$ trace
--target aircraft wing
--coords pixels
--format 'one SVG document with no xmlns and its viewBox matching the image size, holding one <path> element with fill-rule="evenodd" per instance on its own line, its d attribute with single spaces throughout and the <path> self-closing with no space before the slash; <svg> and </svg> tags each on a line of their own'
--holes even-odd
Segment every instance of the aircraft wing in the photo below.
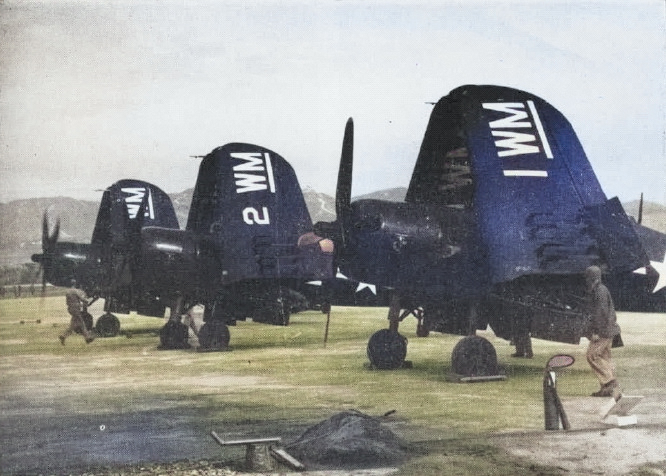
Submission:
<svg viewBox="0 0 666 476">
<path fill-rule="evenodd" d="M 621 272 L 645 266 L 648 260 L 631 223 L 616 198 L 608 201 L 572 127 L 562 114 L 545 101 L 531 94 L 510 88 L 494 86 L 461 86 L 440 100 L 434 108 L 407 194 L 407 201 L 435 203 L 443 206 L 467 208 L 473 213 L 481 242 L 487 254 L 488 270 L 492 283 L 504 282 L 527 274 L 576 274 L 592 264 L 606 265 L 612 272 Z"/>
<path fill-rule="evenodd" d="M 634 224 L 635 229 L 651 262 L 663 262 L 666 254 L 666 234 L 640 224 Z"/>
<path fill-rule="evenodd" d="M 630 272 L 617 275 L 606 280 L 608 286 L 612 293 L 616 309 L 625 311 L 648 312 L 666 312 L 666 234 L 639 224 L 634 223 L 635 229 L 650 260 L 650 265 Z"/>
</svg>

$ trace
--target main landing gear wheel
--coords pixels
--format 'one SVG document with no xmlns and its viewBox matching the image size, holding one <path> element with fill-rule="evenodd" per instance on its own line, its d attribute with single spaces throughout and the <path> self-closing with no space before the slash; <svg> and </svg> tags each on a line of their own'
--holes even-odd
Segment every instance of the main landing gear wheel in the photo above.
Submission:
<svg viewBox="0 0 666 476">
<path fill-rule="evenodd" d="M 230 340 L 230 333 L 228 327 L 223 321 L 213 320 L 204 323 L 198 334 L 198 338 L 200 349 L 205 351 L 226 350 L 228 347 Z"/>
<path fill-rule="evenodd" d="M 95 327 L 96 334 L 100 337 L 114 337 L 118 335 L 120 330 L 120 322 L 118 318 L 114 315 L 110 313 L 106 313 L 99 318 Z"/>
<path fill-rule="evenodd" d="M 404 364 L 407 351 L 407 339 L 394 330 L 387 329 L 383 329 L 374 333 L 368 341 L 367 352 L 368 357 L 373 367 L 382 370 L 391 370 L 399 368 Z"/>
<path fill-rule="evenodd" d="M 466 376 L 488 376 L 497 375 L 499 371 L 496 352 L 493 345 L 485 338 L 478 336 L 466 336 L 457 343 L 452 352 L 452 371 L 456 374 Z"/>
<path fill-rule="evenodd" d="M 188 337 L 188 328 L 184 323 L 173 321 L 168 321 L 160 330 L 160 342 L 161 344 L 160 348 L 169 350 L 178 349 L 185 349 L 190 347 L 187 341 Z"/>
</svg>

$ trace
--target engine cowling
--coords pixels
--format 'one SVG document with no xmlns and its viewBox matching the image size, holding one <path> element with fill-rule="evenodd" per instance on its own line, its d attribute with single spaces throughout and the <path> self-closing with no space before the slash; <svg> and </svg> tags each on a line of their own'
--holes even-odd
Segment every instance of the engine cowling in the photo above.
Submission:
<svg viewBox="0 0 666 476">
<path fill-rule="evenodd" d="M 92 278 L 96 275 L 99 268 L 99 262 L 91 256 L 91 246 L 87 244 L 67 242 L 59 242 L 51 245 L 41 254 L 34 254 L 31 258 L 32 261 L 41 265 L 43 269 L 45 282 L 48 282 L 55 286 L 70 287 L 75 280 L 81 286 L 85 283 L 90 283 Z"/>
<path fill-rule="evenodd" d="M 460 252 L 467 235 L 468 226 L 465 212 L 458 210 L 427 209 L 422 204 L 397 203 L 375 200 L 360 200 L 352 203 L 347 226 L 346 248 L 342 254 L 342 267 L 349 266 L 353 269 L 351 274 L 357 279 L 382 285 L 393 286 L 401 274 L 415 275 L 413 269 L 432 268 Z"/>
<path fill-rule="evenodd" d="M 170 294 L 181 293 L 196 294 L 205 293 L 209 290 L 214 290 L 221 277 L 221 271 L 219 253 L 213 243 L 207 239 L 190 231 L 166 228 L 146 227 L 141 230 L 142 241 L 140 261 L 141 282 L 146 290 Z"/>
</svg>

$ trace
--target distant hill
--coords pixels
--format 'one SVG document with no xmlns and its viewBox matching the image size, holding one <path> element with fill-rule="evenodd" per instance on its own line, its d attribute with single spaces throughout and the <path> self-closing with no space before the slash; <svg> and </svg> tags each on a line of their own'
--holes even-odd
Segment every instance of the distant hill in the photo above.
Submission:
<svg viewBox="0 0 666 476">
<path fill-rule="evenodd" d="M 48 213 L 51 231 L 59 217 L 61 223 L 60 240 L 81 243 L 90 242 L 99 207 L 99 202 L 79 200 L 63 197 L 44 198 L 20 200 L 0 204 L 0 266 L 11 266 L 30 262 L 30 255 L 41 252 L 41 239 L 42 219 L 45 209 Z M 303 193 L 313 221 L 331 221 L 335 219 L 335 201 L 333 197 L 307 188 Z M 181 192 L 169 194 L 173 204 L 181 229 L 186 226 L 193 190 L 192 188 Z"/>
<path fill-rule="evenodd" d="M 650 228 L 666 233 L 666 206 L 651 202 L 644 202 L 642 224 Z M 622 205 L 626 213 L 636 219 L 638 218 L 639 204 L 639 200 L 635 200 Z"/>
<path fill-rule="evenodd" d="M 77 200 L 65 197 L 53 197 L 12 201 L 6 204 L 0 203 L 0 265 L 14 265 L 29 262 L 31 254 L 41 252 L 41 241 L 42 219 L 45 210 L 48 210 L 52 230 L 58 216 L 61 222 L 60 239 L 64 241 L 83 242 L 89 242 L 91 237 L 98 210 L 100 204 L 90 201 Z"/>
<path fill-rule="evenodd" d="M 181 228 L 185 228 L 187 221 L 189 210 L 191 203 L 194 189 L 191 188 L 179 193 L 173 193 L 169 194 L 173 204 L 179 224 Z"/>
<path fill-rule="evenodd" d="M 395 202 L 400 202 L 404 201 L 407 192 L 407 188 L 403 187 L 398 187 L 394 188 L 386 189 L 360 196 L 354 198 L 354 200 L 361 199 L 377 199 L 390 201 Z"/>
<path fill-rule="evenodd" d="M 41 252 L 41 224 L 44 211 L 48 210 L 52 229 L 57 217 L 61 220 L 60 240 L 84 243 L 90 242 L 100 202 L 77 200 L 66 197 L 54 197 L 12 201 L 5 204 L 0 202 L 0 266 L 10 266 L 29 262 L 32 254 Z M 303 192 L 313 222 L 324 221 L 331 221 L 335 219 L 335 200 L 332 196 L 320 193 L 308 187 Z M 644 202 L 643 224 L 660 231 L 666 233 L 666 206 L 650 202 Z M 170 194 L 181 228 L 185 227 L 192 198 L 193 188 L 181 192 Z M 406 193 L 406 188 L 395 188 L 383 190 L 354 198 L 370 198 L 394 201 L 403 201 Z M 630 216 L 637 217 L 638 211 L 638 201 L 632 201 L 623 206 Z"/>
</svg>

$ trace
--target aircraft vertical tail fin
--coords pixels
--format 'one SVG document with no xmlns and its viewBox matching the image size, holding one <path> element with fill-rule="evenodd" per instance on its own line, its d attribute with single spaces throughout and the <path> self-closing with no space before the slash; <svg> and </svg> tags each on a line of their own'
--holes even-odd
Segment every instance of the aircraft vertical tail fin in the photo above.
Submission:
<svg viewBox="0 0 666 476">
<path fill-rule="evenodd" d="M 290 164 L 278 154 L 260 146 L 242 143 L 231 143 L 215 149 L 202 160 L 187 223 L 187 230 L 207 236 L 217 249 L 223 266 L 223 283 L 249 279 L 276 278 L 301 278 L 318 274 L 308 267 L 312 262 L 305 258 L 298 246 L 300 236 L 312 232 L 312 222 L 296 175 Z"/>
<path fill-rule="evenodd" d="M 498 283 L 533 274 L 578 274 L 591 264 L 607 265 L 614 273 L 645 265 L 645 254 L 622 208 L 614 201 L 608 201 L 571 125 L 563 115 L 550 104 L 533 94 L 506 87 L 469 85 L 457 88 L 435 105 L 421 148 L 407 195 L 406 200 L 467 209 L 474 215 L 482 245 L 487 251 L 491 282 Z"/>
<path fill-rule="evenodd" d="M 91 243 L 100 246 L 111 244 L 115 246 L 121 246 L 130 242 L 133 228 L 139 223 L 141 227 L 152 226 L 167 228 L 179 228 L 177 217 L 170 197 L 158 187 L 147 182 L 131 179 L 125 179 L 115 183 L 105 190 L 100 205 Z"/>
</svg>

